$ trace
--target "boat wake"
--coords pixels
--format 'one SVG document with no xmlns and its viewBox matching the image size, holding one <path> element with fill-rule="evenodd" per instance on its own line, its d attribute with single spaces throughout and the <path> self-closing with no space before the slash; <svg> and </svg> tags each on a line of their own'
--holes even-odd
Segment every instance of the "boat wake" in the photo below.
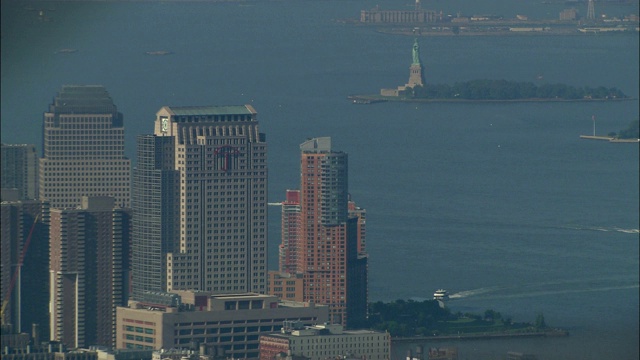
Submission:
<svg viewBox="0 0 640 360">
<path fill-rule="evenodd" d="M 557 295 L 581 293 L 604 292 L 608 292 L 617 290 L 640 289 L 640 284 L 632 284 L 634 285 L 607 286 L 591 288 L 587 288 L 547 290 L 543 290 L 508 294 L 497 294 L 493 296 L 482 297 L 483 300 L 498 299 L 528 298 L 542 296 Z"/>
<path fill-rule="evenodd" d="M 563 228 L 573 230 L 597 231 L 604 232 L 618 232 L 630 234 L 640 234 L 640 229 L 627 229 L 616 227 L 607 227 L 589 226 L 571 225 L 563 226 Z"/>
<path fill-rule="evenodd" d="M 504 299 L 569 294 L 580 293 L 603 292 L 621 290 L 636 289 L 640 288 L 640 284 L 635 280 L 627 279 L 629 280 L 618 279 L 617 284 L 612 284 L 610 280 L 602 279 L 591 279 L 589 280 L 566 280 L 554 281 L 511 287 L 503 287 L 499 286 L 482 288 L 457 292 L 449 296 L 450 299 L 460 299 L 467 298 L 479 300 Z"/>
<path fill-rule="evenodd" d="M 470 290 L 462 291 L 449 295 L 450 300 L 451 299 L 457 299 L 486 294 L 495 292 L 500 291 L 505 289 L 505 287 L 497 286 L 493 286 L 495 287 L 488 287 Z"/>
</svg>

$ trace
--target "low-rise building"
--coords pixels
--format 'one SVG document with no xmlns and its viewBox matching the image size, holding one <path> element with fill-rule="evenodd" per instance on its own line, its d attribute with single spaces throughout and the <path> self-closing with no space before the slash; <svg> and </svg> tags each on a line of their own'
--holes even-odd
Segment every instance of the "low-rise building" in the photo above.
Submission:
<svg viewBox="0 0 640 360">
<path fill-rule="evenodd" d="M 529 354 L 518 352 L 508 351 L 506 359 L 509 360 L 537 360 L 537 357 L 533 354 Z"/>
<path fill-rule="evenodd" d="M 289 322 L 284 324 L 280 333 L 265 335 L 260 337 L 260 360 L 273 360 L 278 356 L 283 353 L 292 358 L 303 357 L 312 360 L 322 360 L 332 358 L 354 358 L 372 360 L 390 360 L 390 333 L 368 330 L 344 330 L 342 325 L 334 324 L 327 324 L 311 326 L 305 326 L 298 322 Z"/>
<path fill-rule="evenodd" d="M 572 21 L 577 20 L 578 16 L 578 12 L 577 9 L 573 8 L 568 8 L 570 9 L 565 9 L 560 12 L 559 15 L 559 19 L 563 21 L 568 20 L 568 21 Z"/>
<path fill-rule="evenodd" d="M 129 349 L 114 349 L 107 347 L 98 346 L 96 347 L 93 346 L 89 348 L 97 353 L 97 360 L 152 360 L 153 350 Z"/>
<path fill-rule="evenodd" d="M 274 296 L 253 293 L 214 295 L 205 292 L 185 291 L 174 291 L 181 297 L 180 306 L 129 301 L 129 307 L 118 307 L 117 312 L 116 348 L 121 349 L 129 348 L 138 349 L 178 349 L 182 348 L 197 349 L 203 346 L 205 355 L 214 355 L 247 359 L 257 359 L 259 355 L 258 350 L 260 335 L 272 333 L 280 330 L 284 321 L 297 321 L 310 325 L 328 321 L 328 307 L 311 303 L 281 301 Z"/>
<path fill-rule="evenodd" d="M 448 347 L 444 348 L 429 348 L 428 355 L 427 359 L 432 360 L 458 360 L 458 351 L 456 347 Z"/>
<path fill-rule="evenodd" d="M 58 352 L 54 354 L 54 360 L 97 360 L 97 352 L 92 350 L 82 349 L 77 349 L 66 352 Z"/>
</svg>

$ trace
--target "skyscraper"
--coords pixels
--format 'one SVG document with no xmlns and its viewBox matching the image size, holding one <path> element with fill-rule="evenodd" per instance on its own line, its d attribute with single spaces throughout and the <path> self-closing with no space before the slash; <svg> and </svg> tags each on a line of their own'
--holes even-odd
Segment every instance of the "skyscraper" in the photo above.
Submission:
<svg viewBox="0 0 640 360">
<path fill-rule="evenodd" d="M 2 324 L 12 324 L 16 332 L 27 332 L 32 328 L 32 324 L 38 324 L 42 337 L 47 338 L 48 334 L 47 328 L 49 316 L 48 311 L 48 299 L 45 295 L 49 288 L 48 276 L 49 242 L 49 204 L 34 200 L 24 200 L 22 201 L 2 201 L 1 208 L 0 238 L 1 242 L 0 280 L 2 300 Z"/>
<path fill-rule="evenodd" d="M 175 167 L 174 138 L 169 136 L 141 135 L 137 137 L 137 165 L 133 171 L 132 198 L 133 220 L 132 241 L 132 297 L 142 301 L 144 292 L 163 292 L 167 290 L 166 284 L 167 276 L 166 255 L 178 248 L 180 236 L 179 231 L 179 205 L 179 174 Z"/>
<path fill-rule="evenodd" d="M 133 205 L 134 212 L 133 269 L 133 293 L 136 298 L 144 298 L 144 292 L 166 292 L 174 290 L 192 289 L 221 293 L 255 292 L 264 293 L 266 289 L 267 242 L 267 147 L 264 134 L 260 133 L 256 112 L 250 105 L 240 106 L 179 107 L 163 107 L 156 114 L 154 135 L 138 137 L 138 164 L 134 172 Z M 155 226 L 155 230 L 147 231 L 149 226 Z"/>
<path fill-rule="evenodd" d="M 65 85 L 60 91 L 44 114 L 43 137 L 43 157 L 40 161 L 40 198 L 49 202 L 52 208 L 73 208 L 79 206 L 82 196 L 111 196 L 115 198 L 116 204 L 122 207 L 129 207 L 130 185 L 130 160 L 124 156 L 124 135 L 123 116 L 117 109 L 104 87 L 89 85 L 85 86 Z"/>
<path fill-rule="evenodd" d="M 38 193 L 38 156 L 34 144 L 2 144 L 1 149 L 1 170 L 0 174 L 1 182 L 2 199 L 7 200 L 5 195 L 7 191 L 16 191 L 14 199 L 19 200 L 36 200 L 39 198 Z"/>
<path fill-rule="evenodd" d="M 50 227 L 51 250 L 50 271 L 50 303 L 51 311 L 50 326 L 51 338 L 61 342 L 71 348 L 93 345 L 113 346 L 115 342 L 115 330 L 116 306 L 125 306 L 128 298 L 128 253 L 130 238 L 130 215 L 129 210 L 115 206 L 113 197 L 83 197 L 79 209 L 52 209 Z"/>
<path fill-rule="evenodd" d="M 346 153 L 331 150 L 331 138 L 324 137 L 311 139 L 301 144 L 301 187 L 299 194 L 291 190 L 287 191 L 287 199 L 283 204 L 281 258 L 280 270 L 288 273 L 270 273 L 270 292 L 285 298 L 292 298 L 299 301 L 313 301 L 320 304 L 329 305 L 331 321 L 351 327 L 358 327 L 366 317 L 367 301 L 367 257 L 364 247 L 365 210 L 357 207 L 350 201 L 348 193 L 348 157 Z M 303 285 L 302 292 L 295 287 Z M 298 294 L 302 294 L 302 299 L 295 298 Z M 304 281 L 295 281 L 300 277 Z"/>
</svg>

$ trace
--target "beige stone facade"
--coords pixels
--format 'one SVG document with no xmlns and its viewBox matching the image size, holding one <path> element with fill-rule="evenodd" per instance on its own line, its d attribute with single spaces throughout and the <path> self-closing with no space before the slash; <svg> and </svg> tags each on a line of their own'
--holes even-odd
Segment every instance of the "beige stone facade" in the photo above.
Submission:
<svg viewBox="0 0 640 360">
<path fill-rule="evenodd" d="M 389 360 L 391 355 L 390 334 L 386 332 L 380 332 L 368 330 L 361 330 L 345 331 L 341 325 L 327 324 L 308 327 L 302 327 L 294 323 L 292 328 L 285 328 L 278 334 L 269 334 L 260 338 L 260 360 L 273 360 L 277 354 L 284 353 L 313 360 L 335 359 L 348 357 L 356 359 L 379 360 Z"/>
<path fill-rule="evenodd" d="M 266 292 L 267 264 L 267 147 L 264 134 L 260 134 L 257 113 L 250 105 L 232 106 L 163 107 L 156 113 L 154 136 L 171 138 L 174 163 L 173 167 L 179 179 L 179 195 L 175 201 L 179 202 L 179 239 L 172 250 L 166 253 L 166 291 L 194 289 L 216 293 Z"/>
<path fill-rule="evenodd" d="M 212 354 L 223 354 L 228 357 L 254 359 L 258 358 L 259 336 L 281 330 L 284 321 L 298 321 L 310 325 L 327 321 L 328 317 L 328 307 L 305 303 L 281 302 L 274 296 L 251 293 L 223 295 L 213 295 L 201 292 L 181 292 L 184 302 L 178 307 L 172 307 L 130 302 L 129 307 L 120 307 L 117 311 L 116 348 L 153 349 L 190 348 L 196 343 L 200 346 L 204 344 L 206 351 Z"/>
</svg>

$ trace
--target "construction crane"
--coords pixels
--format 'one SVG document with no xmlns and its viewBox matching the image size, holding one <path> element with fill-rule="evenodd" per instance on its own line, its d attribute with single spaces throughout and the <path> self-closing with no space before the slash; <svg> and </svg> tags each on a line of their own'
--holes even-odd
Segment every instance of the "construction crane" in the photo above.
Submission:
<svg viewBox="0 0 640 360">
<path fill-rule="evenodd" d="M 18 265 L 12 277 L 7 294 L 5 294 L 5 298 L 3 300 L 0 316 L 3 326 L 5 322 L 5 318 L 4 314 L 10 300 L 12 291 L 14 287 L 21 268 L 26 254 L 32 238 L 33 232 L 37 223 L 38 219 L 40 215 L 37 215 L 34 220 L 23 248 L 19 260 Z"/>
</svg>

